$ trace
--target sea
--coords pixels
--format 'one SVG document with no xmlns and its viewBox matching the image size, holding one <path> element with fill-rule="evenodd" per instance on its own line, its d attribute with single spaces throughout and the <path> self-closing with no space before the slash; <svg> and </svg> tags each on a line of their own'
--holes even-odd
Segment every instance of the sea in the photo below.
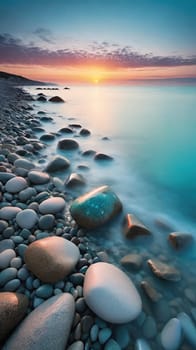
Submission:
<svg viewBox="0 0 196 350">
<path fill-rule="evenodd" d="M 123 203 L 123 211 L 121 215 L 109 224 L 87 233 L 90 247 L 98 251 L 106 251 L 111 262 L 117 265 L 127 273 L 141 292 L 140 282 L 144 280 L 149 281 L 163 297 L 155 309 L 143 295 L 144 311 L 155 320 L 157 326 L 160 330 L 171 317 L 176 317 L 179 312 L 186 312 L 191 318 L 195 311 L 196 299 L 195 295 L 196 281 L 196 130 L 196 86 L 192 85 L 161 86 L 157 85 L 117 86 L 97 84 L 93 85 L 69 85 L 70 89 L 64 89 L 64 86 L 57 86 L 58 90 L 47 89 L 37 90 L 38 86 L 24 87 L 34 97 L 32 114 L 36 114 L 40 111 L 44 111 L 52 120 L 48 122 L 42 122 L 43 133 L 37 133 L 38 138 L 44 133 L 51 133 L 55 134 L 55 139 L 47 143 L 47 147 L 42 151 L 37 163 L 42 169 L 57 153 L 66 157 L 71 161 L 70 170 L 57 174 L 65 182 L 71 172 L 83 174 L 87 184 L 72 194 L 74 198 L 93 189 L 102 185 L 110 185 Z M 130 241 L 124 237 L 122 227 L 123 218 L 128 213 L 134 214 L 153 234 L 149 237 L 140 237 Z M 172 282 L 162 281 L 153 275 L 147 263 L 148 259 L 159 260 L 179 270 L 181 274 L 181 282 Z M 171 232 L 191 233 L 194 238 L 193 245 L 178 251 L 174 249 L 168 241 L 168 237 Z M 131 253 L 138 254 L 143 257 L 143 264 L 140 271 L 131 271 L 122 266 L 120 262 L 123 256 Z M 60 129 L 76 122 L 91 132 L 90 136 L 80 136 L 77 128 L 74 133 L 67 136 L 59 133 Z M 79 149 L 74 151 L 59 151 L 57 146 L 58 141 L 67 137 L 73 137 L 79 144 Z M 96 162 L 92 156 L 84 157 L 83 152 L 88 150 L 104 153 L 114 158 L 112 161 Z M 38 93 L 43 93 L 48 99 L 56 95 L 62 97 L 65 103 L 37 102 Z M 154 349 L 158 349 L 157 341 L 150 342 Z M 84 164 L 87 168 L 77 168 Z"/>
</svg>

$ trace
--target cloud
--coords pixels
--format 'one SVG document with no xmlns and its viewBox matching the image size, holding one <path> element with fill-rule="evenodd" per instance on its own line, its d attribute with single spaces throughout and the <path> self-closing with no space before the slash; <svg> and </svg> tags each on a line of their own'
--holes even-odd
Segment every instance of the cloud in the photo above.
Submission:
<svg viewBox="0 0 196 350">
<path fill-rule="evenodd" d="M 0 34 L 0 64 L 11 64 L 55 66 L 70 66 L 86 64 L 93 65 L 107 65 L 111 67 L 132 68 L 157 67 L 169 67 L 195 65 L 196 63 L 196 56 L 187 57 L 177 56 L 156 56 L 151 53 L 149 54 L 141 54 L 135 51 L 129 46 L 122 47 L 106 42 L 99 43 L 94 42 L 92 46 L 87 49 L 77 49 L 65 48 L 57 50 L 44 49 L 40 47 L 31 44 L 27 45 L 23 43 L 20 39 L 14 37 L 9 34 Z"/>
<path fill-rule="evenodd" d="M 53 44 L 52 35 L 51 31 L 48 29 L 40 27 L 41 28 L 37 28 L 33 33 L 34 34 L 39 37 L 39 38 L 45 42 L 52 44 Z"/>
</svg>

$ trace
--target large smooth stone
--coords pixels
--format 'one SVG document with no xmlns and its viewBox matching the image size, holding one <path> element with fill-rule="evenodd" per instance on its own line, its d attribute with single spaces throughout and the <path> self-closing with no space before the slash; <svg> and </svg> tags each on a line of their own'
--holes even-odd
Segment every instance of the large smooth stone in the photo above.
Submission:
<svg viewBox="0 0 196 350">
<path fill-rule="evenodd" d="M 39 306 L 25 318 L 23 322 L 19 325 L 4 345 L 3 350 L 13 350 L 17 349 L 32 350 L 65 350 L 67 342 L 70 332 L 73 320 L 75 308 L 74 300 L 71 294 L 64 293 L 50 298 Z"/>
<path fill-rule="evenodd" d="M 56 172 L 67 169 L 70 165 L 70 161 L 65 157 L 56 156 L 53 160 L 50 161 L 46 167 L 45 171 L 46 170 L 49 173 Z"/>
<path fill-rule="evenodd" d="M 31 182 L 32 183 L 37 185 L 38 184 L 44 184 L 48 182 L 50 178 L 48 174 L 40 171 L 37 171 L 33 170 L 35 171 L 30 171 L 28 174 L 28 178 Z"/>
<path fill-rule="evenodd" d="M 27 181 L 22 177 L 18 176 L 17 176 L 13 178 L 9 180 L 8 180 L 5 186 L 6 191 L 10 193 L 17 193 L 23 190 L 27 187 L 28 187 Z"/>
<path fill-rule="evenodd" d="M 28 304 L 28 298 L 24 295 L 19 293 L 5 292 L 1 292 L 0 295 L 0 342 L 6 339 L 6 338 L 9 334 L 18 324 L 23 318 L 24 317 L 27 310 Z"/>
<path fill-rule="evenodd" d="M 172 234 L 171 232 L 168 238 L 171 245 L 176 249 L 182 249 L 186 247 L 191 245 L 192 242 L 193 244 L 193 237 L 192 235 L 187 233 L 173 232 Z"/>
<path fill-rule="evenodd" d="M 112 264 L 102 262 L 98 262 L 89 267 L 86 273 L 84 283 L 84 294 L 85 302 L 94 313 L 104 320 L 113 323 L 124 323 L 132 321 L 141 313 L 142 303 L 140 296 L 131 280 L 127 276 L 126 274 Z"/>
<path fill-rule="evenodd" d="M 14 162 L 14 166 L 18 168 L 23 168 L 27 170 L 31 170 L 31 169 L 35 168 L 35 165 L 31 162 L 25 159 L 21 158 L 19 159 L 18 159 Z"/>
<path fill-rule="evenodd" d="M 161 341 L 162 345 L 165 350 L 176 350 L 179 348 L 181 340 L 181 326 L 180 322 L 177 318 L 173 318 L 165 325 L 161 333 Z"/>
<path fill-rule="evenodd" d="M 195 350 L 196 346 L 196 327 L 192 320 L 186 313 L 182 312 L 178 315 L 178 320 L 180 321 L 183 332 L 185 337 L 188 341 L 194 348 Z"/>
<path fill-rule="evenodd" d="M 70 188 L 72 188 L 85 185 L 85 180 L 83 176 L 79 174 L 75 173 L 71 173 L 69 177 L 66 182 L 66 186 Z"/>
<path fill-rule="evenodd" d="M 76 245 L 69 241 L 61 237 L 57 237 L 49 237 L 38 240 L 29 245 L 25 252 L 25 257 L 24 255 L 25 262 L 29 270 L 35 274 L 41 281 L 48 283 L 53 283 L 63 279 L 70 273 L 72 272 L 79 259 L 80 255 L 79 249 Z"/>
<path fill-rule="evenodd" d="M 40 213 L 45 214 L 55 214 L 62 211 L 65 207 L 65 202 L 63 198 L 59 197 L 52 197 L 45 200 L 39 205 L 39 209 Z"/>
<path fill-rule="evenodd" d="M 30 229 L 34 227 L 38 221 L 38 217 L 36 213 L 33 209 L 26 209 L 20 212 L 16 215 L 16 221 L 18 225 L 22 228 Z"/>
<path fill-rule="evenodd" d="M 147 342 L 146 340 L 141 338 L 142 339 L 137 339 L 135 346 L 135 348 L 133 349 L 138 350 L 151 350 L 151 348 Z"/>
<path fill-rule="evenodd" d="M 175 282 L 180 281 L 181 277 L 180 273 L 177 269 L 162 262 L 149 259 L 147 262 L 153 273 L 159 278 Z"/>
<path fill-rule="evenodd" d="M 60 140 L 58 143 L 58 148 L 62 150 L 73 150 L 78 148 L 79 146 L 79 145 L 75 140 L 71 139 L 62 139 L 64 140 Z"/>
<path fill-rule="evenodd" d="M 7 206 L 8 207 L 4 207 L 0 209 L 0 219 L 9 220 L 13 219 L 21 210 L 19 207 Z"/>
<path fill-rule="evenodd" d="M 97 188 L 92 191 L 77 198 L 72 204 L 70 208 L 71 214 L 79 226 L 89 229 L 97 227 L 102 225 L 107 222 L 111 219 L 116 216 L 116 214 L 120 212 L 122 208 L 122 204 L 116 194 L 107 186 L 104 186 Z"/>
<path fill-rule="evenodd" d="M 141 221 L 132 214 L 127 214 L 124 220 L 123 230 L 125 237 L 130 239 L 135 238 L 142 235 L 150 235 L 151 233 L 147 228 Z"/>
</svg>

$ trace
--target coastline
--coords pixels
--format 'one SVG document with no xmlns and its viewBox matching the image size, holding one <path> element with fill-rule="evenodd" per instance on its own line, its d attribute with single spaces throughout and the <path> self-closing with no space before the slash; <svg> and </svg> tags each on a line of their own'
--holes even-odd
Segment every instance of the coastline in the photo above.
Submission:
<svg viewBox="0 0 196 350">
<path fill-rule="evenodd" d="M 156 325 L 152 322 L 152 317 L 148 316 L 148 310 L 143 311 L 138 319 L 133 322 L 126 327 L 116 326 L 104 321 L 95 315 L 87 306 L 84 299 L 82 286 L 84 281 L 84 276 L 89 266 L 97 262 L 108 262 L 109 258 L 105 252 L 97 252 L 89 247 L 91 243 L 85 234 L 85 230 L 78 227 L 70 215 L 69 208 L 70 204 L 73 199 L 72 193 L 67 194 L 65 190 L 62 192 L 62 182 L 50 175 L 50 179 L 45 183 L 29 184 L 28 173 L 32 170 L 40 171 L 39 167 L 33 164 L 39 157 L 43 148 L 47 146 L 36 137 L 33 130 L 42 126 L 40 119 L 43 115 L 33 115 L 33 108 L 27 104 L 32 100 L 31 96 L 18 89 L 6 84 L 2 83 L 4 92 L 0 94 L 0 105 L 2 102 L 1 123 L 1 148 L 0 152 L 1 162 L 1 173 L 13 174 L 23 178 L 28 181 L 28 186 L 34 189 L 31 196 L 26 200 L 17 195 L 9 193 L 4 189 L 8 180 L 5 174 L 1 188 L 2 192 L 1 197 L 2 197 L 1 208 L 12 205 L 24 210 L 29 208 L 40 214 L 36 201 L 39 204 L 51 196 L 63 198 L 66 208 L 64 214 L 60 212 L 54 214 L 53 223 L 46 229 L 41 229 L 37 223 L 31 229 L 19 228 L 14 218 L 8 220 L 8 225 L 5 223 L 7 220 L 1 218 L 0 220 L 5 222 L 1 225 L 1 238 L 0 245 L 5 240 L 9 240 L 7 249 L 14 250 L 17 256 L 11 258 L 19 258 L 18 264 L 12 267 L 18 270 L 14 278 L 15 282 L 11 286 L 12 291 L 21 293 L 26 295 L 30 301 L 27 313 L 29 313 L 54 295 L 59 295 L 66 292 L 73 295 L 75 302 L 76 311 L 72 329 L 70 333 L 67 337 L 67 347 L 75 342 L 79 349 L 112 349 L 112 344 L 117 349 L 130 349 L 142 335 L 137 328 L 146 322 L 145 333 L 151 345 L 152 349 L 157 349 L 157 345 L 161 347 Z M 48 297 L 41 297 L 37 290 L 44 284 L 30 273 L 24 263 L 24 252 L 27 246 L 39 239 L 46 238 L 52 235 L 65 238 L 70 241 L 79 248 L 81 256 L 79 261 L 73 273 L 65 279 L 64 283 L 56 282 L 51 288 L 49 287 L 50 292 Z M 27 158 L 30 169 L 15 166 L 15 161 L 21 158 Z M 151 333 L 153 327 L 156 328 L 157 335 L 149 336 L 148 325 Z M 163 319 L 158 326 L 159 332 L 166 320 Z M 92 338 L 94 335 L 92 329 L 97 331 L 97 337 Z M 126 345 L 122 345 L 122 337 L 126 339 Z M 105 337 L 99 336 L 100 332 L 106 334 Z M 4 285 L 1 285 L 1 291 L 4 291 Z M 134 340 L 130 339 L 132 334 Z M 105 339 L 102 344 L 102 337 Z M 9 268 L 9 263 L 5 269 Z"/>
</svg>

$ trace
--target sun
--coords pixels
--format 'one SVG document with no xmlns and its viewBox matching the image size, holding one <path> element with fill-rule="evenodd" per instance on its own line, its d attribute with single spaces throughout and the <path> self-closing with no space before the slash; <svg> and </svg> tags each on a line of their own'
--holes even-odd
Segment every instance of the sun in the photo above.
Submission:
<svg viewBox="0 0 196 350">
<path fill-rule="evenodd" d="M 93 81 L 94 84 L 98 84 L 100 80 L 98 78 L 94 78 Z"/>
</svg>

